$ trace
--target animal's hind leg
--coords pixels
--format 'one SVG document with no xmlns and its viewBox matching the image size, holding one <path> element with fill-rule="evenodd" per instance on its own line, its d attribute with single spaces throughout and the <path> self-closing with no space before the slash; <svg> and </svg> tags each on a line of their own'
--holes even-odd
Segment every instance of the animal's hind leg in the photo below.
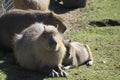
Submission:
<svg viewBox="0 0 120 80">
<path fill-rule="evenodd" d="M 93 60 L 94 62 L 93 58 L 92 53 L 88 45 L 86 43 L 85 46 L 88 52 L 89 56 L 88 63 L 87 61 L 87 66 L 89 66 L 93 65 Z"/>
</svg>

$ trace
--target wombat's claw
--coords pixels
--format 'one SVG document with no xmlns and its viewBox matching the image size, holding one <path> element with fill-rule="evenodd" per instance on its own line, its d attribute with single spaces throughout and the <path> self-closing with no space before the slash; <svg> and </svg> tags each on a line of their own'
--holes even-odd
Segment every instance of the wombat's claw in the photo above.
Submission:
<svg viewBox="0 0 120 80">
<path fill-rule="evenodd" d="M 60 77 L 58 72 L 57 72 L 53 69 L 51 73 L 48 75 L 51 77 Z"/>
<path fill-rule="evenodd" d="M 50 72 L 49 77 L 68 77 L 68 73 L 62 71 L 58 72 L 53 69 L 51 73 Z"/>
<path fill-rule="evenodd" d="M 59 73 L 60 77 L 68 77 L 69 74 L 63 71 L 62 71 Z"/>
</svg>

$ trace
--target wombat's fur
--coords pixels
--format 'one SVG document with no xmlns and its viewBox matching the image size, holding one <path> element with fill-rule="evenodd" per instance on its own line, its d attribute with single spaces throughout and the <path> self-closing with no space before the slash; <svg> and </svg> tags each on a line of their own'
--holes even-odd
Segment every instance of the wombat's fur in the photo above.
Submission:
<svg viewBox="0 0 120 80">
<path fill-rule="evenodd" d="M 7 12 L 7 13 L 0 17 L 0 47 L 10 49 L 12 50 L 13 45 L 12 47 L 12 45 L 13 37 L 15 33 L 19 33 L 25 28 L 30 26 L 28 25 L 34 24 L 36 22 L 42 22 L 44 24 L 49 25 L 53 25 L 57 27 L 58 25 L 58 28 L 59 32 L 64 33 L 66 30 L 67 29 L 64 23 L 63 22 L 62 18 L 55 14 L 50 12 L 46 12 L 34 10 L 30 10 L 26 11 L 25 10 L 13 9 L 15 10 L 11 10 Z"/>
<path fill-rule="evenodd" d="M 62 38 L 60 34 L 54 26 L 46 25 L 38 23 L 36 23 L 32 25 L 24 30 L 19 34 L 16 34 L 15 38 L 14 42 L 15 40 L 15 45 L 14 52 L 15 50 L 14 54 L 19 64 L 23 67 L 27 69 L 34 70 L 39 70 L 44 72 L 46 71 L 42 70 L 46 66 L 54 69 L 54 67 L 60 67 L 63 65 L 61 64 L 65 54 L 66 50 L 66 49 L 62 41 Z M 59 68 L 58 73 L 59 71 L 60 70 L 60 72 L 58 76 L 64 76 L 67 74 L 63 73 L 65 72 L 61 73 L 61 69 L 60 69 Z M 66 74 L 64 75 L 60 75 L 62 74 Z"/>
<path fill-rule="evenodd" d="M 80 42 L 72 42 L 68 40 L 64 40 L 64 44 L 65 44 L 67 51 L 66 49 L 66 53 L 65 57 L 63 61 L 63 65 L 67 67 L 64 67 L 64 69 L 67 69 L 80 66 L 80 65 L 85 64 L 88 66 L 91 66 L 93 63 L 93 57 L 90 49 L 88 45 L 79 43 Z"/>
<path fill-rule="evenodd" d="M 29 9 L 39 10 L 44 11 L 48 10 L 50 2 L 50 0 L 13 0 L 15 8 L 20 9 L 26 10 Z"/>
<path fill-rule="evenodd" d="M 86 6 L 87 2 L 87 0 L 55 0 L 59 3 L 60 2 L 62 2 L 62 5 L 67 8 L 78 8 L 78 7 L 82 8 Z"/>
</svg>

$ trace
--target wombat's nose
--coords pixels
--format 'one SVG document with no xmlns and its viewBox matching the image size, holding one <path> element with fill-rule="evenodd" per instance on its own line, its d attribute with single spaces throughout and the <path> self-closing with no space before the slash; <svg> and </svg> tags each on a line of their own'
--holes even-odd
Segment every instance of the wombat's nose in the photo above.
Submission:
<svg viewBox="0 0 120 80">
<path fill-rule="evenodd" d="M 56 46 L 57 44 L 56 40 L 53 38 L 51 38 L 49 43 L 51 47 L 52 46 Z"/>
<path fill-rule="evenodd" d="M 56 46 L 57 44 L 58 43 L 54 40 L 52 40 L 51 42 L 51 46 L 52 45 Z"/>
</svg>

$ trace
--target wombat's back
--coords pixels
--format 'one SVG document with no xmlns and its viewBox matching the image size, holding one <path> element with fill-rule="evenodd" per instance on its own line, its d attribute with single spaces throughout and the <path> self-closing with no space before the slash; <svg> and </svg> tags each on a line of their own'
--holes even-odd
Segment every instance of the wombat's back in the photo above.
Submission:
<svg viewBox="0 0 120 80">
<path fill-rule="evenodd" d="M 14 38 L 14 46 L 15 44 L 14 49 L 14 53 L 15 57 L 20 65 L 25 68 L 33 70 L 35 70 L 37 68 L 36 64 L 37 66 L 36 60 L 34 56 L 34 49 L 33 44 L 34 46 L 34 41 L 32 39 L 38 35 L 42 34 L 42 33 L 44 29 L 44 25 L 42 24 L 36 23 L 32 25 L 28 28 L 27 28 L 20 33 L 22 34 L 16 34 Z"/>
<path fill-rule="evenodd" d="M 20 9 L 24 9 L 24 10 L 28 9 L 41 10 L 43 11 L 48 10 L 49 4 L 50 4 L 50 0 L 13 0 L 14 2 L 15 8 Z"/>
<path fill-rule="evenodd" d="M 92 62 L 91 66 L 93 64 L 93 57 L 90 49 L 88 45 L 87 44 L 83 44 L 78 42 L 71 42 L 71 44 L 70 42 L 71 46 L 73 46 L 76 51 L 76 56 L 78 61 L 78 65 L 84 64 L 84 63 L 88 65 L 89 65 L 89 61 L 92 61 Z"/>
<path fill-rule="evenodd" d="M 47 25 L 52 25 L 56 27 L 57 24 L 59 26 L 58 29 L 62 34 L 66 29 L 66 28 L 65 24 L 58 18 L 60 17 L 55 16 L 52 13 L 48 12 L 33 10 L 26 10 L 28 11 L 24 10 L 14 9 L 15 10 L 11 10 L 7 12 L 7 13 L 0 17 L 0 39 L 1 37 L 0 42 L 0 47 L 4 47 L 8 49 L 11 49 L 12 51 L 13 45 L 13 35 L 14 37 L 15 33 L 19 33 L 23 30 L 36 22 L 41 22 Z"/>
<path fill-rule="evenodd" d="M 89 57 L 89 54 L 85 46 L 83 46 L 85 45 L 78 42 L 71 42 L 71 44 L 70 42 L 71 46 L 73 46 L 76 51 L 76 56 L 78 59 L 77 58 L 79 65 L 87 61 Z"/>
</svg>

